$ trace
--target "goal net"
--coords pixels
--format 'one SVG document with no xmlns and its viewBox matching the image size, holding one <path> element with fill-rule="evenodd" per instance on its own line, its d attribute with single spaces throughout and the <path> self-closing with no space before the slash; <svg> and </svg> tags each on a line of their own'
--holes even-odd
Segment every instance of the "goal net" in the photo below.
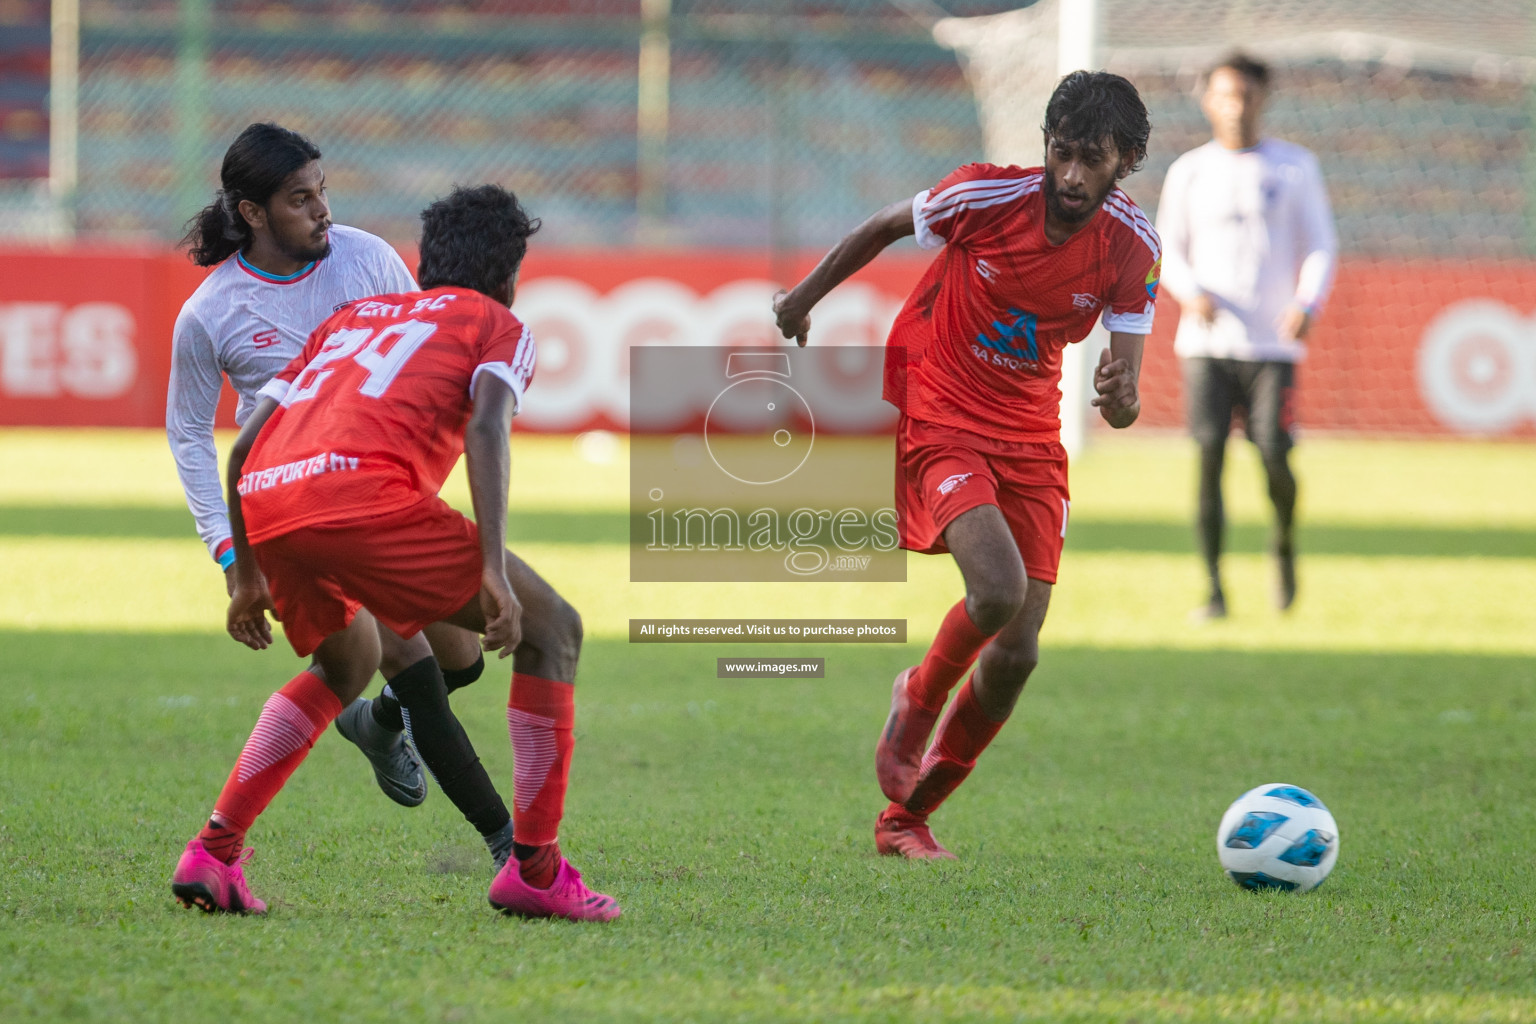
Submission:
<svg viewBox="0 0 1536 1024">
<path fill-rule="evenodd" d="M 1332 300 L 1320 319 L 1300 379 L 1298 419 L 1304 429 L 1378 433 L 1536 435 L 1536 334 L 1525 319 L 1536 307 L 1536 154 L 1532 121 L 1536 108 L 1536 5 L 1508 0 L 1477 0 L 1451 5 L 1425 0 L 1228 0 L 1096 0 L 1096 64 L 1133 79 L 1149 107 L 1154 130 L 1145 168 L 1124 182 L 1125 190 L 1154 218 L 1164 173 L 1175 157 L 1210 139 L 1197 99 L 1203 71 L 1221 55 L 1238 48 L 1270 63 L 1275 75 L 1263 131 L 1308 146 L 1321 161 L 1339 231 L 1341 264 Z M 1029 7 L 990 17 L 940 20 L 934 38 L 956 52 L 976 94 L 988 157 L 996 162 L 1034 164 L 1041 161 L 1040 115 L 1057 78 L 1058 28 L 1067 0 L 1043 0 Z M 1177 305 L 1163 297 L 1143 376 L 1143 424 L 1176 428 L 1182 421 L 1177 368 L 1170 352 Z M 1081 378 L 1066 402 L 1083 417 L 1088 385 Z"/>
</svg>

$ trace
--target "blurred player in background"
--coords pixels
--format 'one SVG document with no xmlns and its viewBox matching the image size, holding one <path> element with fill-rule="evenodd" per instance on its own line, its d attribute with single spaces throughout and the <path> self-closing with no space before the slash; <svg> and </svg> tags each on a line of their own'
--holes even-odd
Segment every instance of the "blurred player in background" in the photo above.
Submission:
<svg viewBox="0 0 1536 1024">
<path fill-rule="evenodd" d="M 529 916 L 609 921 L 620 914 L 615 900 L 589 889 L 559 851 L 558 836 L 573 745 L 574 679 L 582 638 L 580 617 L 537 573 L 505 549 L 511 424 L 534 372 L 535 346 L 530 331 L 508 311 L 527 238 L 538 228 L 508 191 L 488 185 L 457 190 L 425 211 L 419 272 L 424 291 L 384 295 L 349 305 L 318 327 L 300 354 L 261 391 L 262 399 L 233 446 L 228 476 L 236 577 L 227 621 L 233 637 L 259 650 L 272 641 L 263 609 L 274 608 L 296 653 L 314 656 L 324 675 L 303 674 L 268 702 L 216 806 L 242 808 L 241 826 L 248 828 L 305 757 L 313 741 L 367 683 L 381 658 L 424 761 L 439 780 L 478 759 L 448 705 L 443 675 L 422 631 L 442 621 L 485 634 L 484 647 L 515 658 L 507 715 L 515 757 L 515 858 L 500 870 L 488 894 L 493 907 Z M 182 901 L 212 910 L 265 911 L 246 886 L 239 862 L 215 858 L 194 837 L 176 868 L 172 889 Z M 470 522 L 437 495 L 463 451 L 477 520 Z"/>
<path fill-rule="evenodd" d="M 931 834 L 927 817 L 961 784 L 1009 716 L 1039 657 L 1038 636 L 1056 579 L 1069 508 L 1066 453 L 1060 442 L 1060 378 L 1064 347 L 1085 337 L 1101 315 L 1112 339 L 1095 372 L 1093 406 L 1116 429 L 1130 426 L 1140 413 L 1138 380 L 1144 336 L 1151 330 L 1160 251 L 1151 223 L 1115 184 L 1142 163 L 1151 131 L 1146 110 L 1132 83 L 1116 75 L 1079 71 L 1062 79 L 1046 107 L 1044 168 L 966 165 L 914 198 L 889 205 L 845 237 L 802 282 L 774 302 L 782 334 L 805 343 L 815 302 L 898 239 L 915 234 L 920 247 L 941 252 L 908 299 L 892 328 L 887 349 L 885 396 L 904 413 L 898 427 L 898 494 L 903 548 L 924 553 L 952 552 L 965 580 L 966 597 L 949 611 L 922 663 L 896 676 L 889 717 L 876 749 L 877 778 L 890 803 L 875 824 L 878 851 L 920 860 L 953 857 Z M 948 695 L 975 661 L 978 666 L 939 721 Z"/>
<path fill-rule="evenodd" d="M 234 555 L 213 436 L 222 375 L 238 394 L 237 424 L 248 421 L 261 389 L 300 352 L 312 329 L 347 303 L 373 294 L 412 291 L 417 285 L 395 250 L 381 238 L 332 222 L 318 148 L 304 136 L 275 124 L 261 123 L 248 126 L 227 149 L 221 171 L 221 189 L 213 202 L 192 219 L 184 241 L 195 264 L 215 268 L 183 306 L 175 326 L 166 427 L 187 501 L 210 553 L 225 571 L 227 589 L 232 591 Z M 405 740 L 400 705 L 387 688 L 378 701 L 356 700 L 338 719 L 338 729 L 368 756 L 381 789 L 399 804 L 416 807 L 425 799 L 427 787 L 420 763 Z M 484 837 L 499 868 L 511 851 L 511 818 L 487 780 L 463 795 L 452 780 L 438 780 Z M 444 663 L 450 691 L 474 681 L 484 669 L 477 638 L 471 632 L 444 627 L 434 632 L 433 643 Z"/>
<path fill-rule="evenodd" d="M 1194 613 L 1198 619 L 1224 619 L 1228 610 L 1220 573 L 1224 518 L 1221 478 L 1234 409 L 1242 409 L 1246 433 L 1260 453 L 1276 518 L 1271 547 L 1277 563 L 1276 603 L 1283 611 L 1292 605 L 1297 592 L 1293 530 L 1297 485 L 1288 458 L 1292 443 L 1295 366 L 1305 355 L 1304 342 L 1329 291 L 1336 262 L 1337 238 L 1317 159 L 1303 146 L 1260 136 L 1260 118 L 1269 93 L 1270 69 L 1250 57 L 1235 53 L 1211 70 L 1201 104 L 1214 139 L 1178 158 L 1167 172 L 1156 222 L 1166 247 L 1164 283 L 1183 308 L 1174 348 L 1183 365 L 1189 427 L 1200 449 L 1197 533 L 1209 578 L 1208 602 Z"/>
</svg>

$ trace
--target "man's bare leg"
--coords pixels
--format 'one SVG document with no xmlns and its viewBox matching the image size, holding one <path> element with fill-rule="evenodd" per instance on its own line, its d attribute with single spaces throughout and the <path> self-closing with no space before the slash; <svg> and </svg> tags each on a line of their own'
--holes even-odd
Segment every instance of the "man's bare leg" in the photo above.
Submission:
<svg viewBox="0 0 1536 1024">
<path fill-rule="evenodd" d="M 424 802 L 427 792 L 426 778 L 420 761 L 404 736 L 405 724 L 399 701 L 387 682 L 392 674 L 385 672 L 386 683 L 378 697 L 372 699 L 360 697 L 349 705 L 336 720 L 337 730 L 368 758 L 380 789 L 395 802 L 407 807 L 415 807 Z M 478 637 L 469 631 L 445 624 L 434 624 L 427 632 L 431 650 L 442 669 L 446 689 L 450 693 L 475 681 L 484 669 Z M 380 643 L 387 648 L 390 642 L 387 629 L 380 624 Z"/>
<path fill-rule="evenodd" d="M 877 848 L 882 852 L 917 859 L 942 859 L 952 856 L 932 837 L 926 818 L 962 783 L 1008 716 L 1038 660 L 1038 633 L 1049 605 L 1051 584 L 1027 577 L 1016 546 L 998 507 L 980 506 L 955 519 L 944 535 L 966 582 L 967 592 L 962 609 L 977 631 L 991 638 L 980 648 L 977 669 L 940 719 L 934 741 L 922 758 L 911 788 L 902 800 L 893 800 L 876 823 Z"/>
<path fill-rule="evenodd" d="M 363 690 L 379 661 L 379 643 L 372 617 L 362 610 L 350 625 L 325 639 L 314 653 L 320 672 L 302 672 L 268 699 L 217 801 L 206 827 L 187 845 L 172 877 L 173 894 L 184 904 L 212 912 L 265 913 L 266 904 L 252 895 L 244 879 L 240 858 L 246 833 L 304 759 L 318 738 L 347 703 Z"/>
<path fill-rule="evenodd" d="M 528 565 L 509 551 L 506 555 L 506 577 L 522 607 L 521 638 L 512 653 L 514 669 L 508 707 L 508 722 L 515 763 L 514 796 L 515 867 L 510 862 L 497 876 L 488 895 L 492 905 L 508 913 L 530 916 L 557 916 L 580 920 L 612 920 L 621 914 L 616 900 L 587 888 L 580 875 L 561 855 L 558 837 L 574 744 L 574 679 L 584 636 L 578 612 Z M 453 624 L 483 632 L 488 620 L 478 597 L 450 619 Z"/>
<path fill-rule="evenodd" d="M 1026 584 L 1025 569 L 1004 517 L 995 505 L 982 505 L 962 513 L 945 529 L 945 537 L 967 584 L 965 598 L 949 610 L 921 664 L 898 675 L 893 687 L 891 709 L 876 748 L 876 774 L 883 793 L 894 803 L 904 803 L 916 785 L 923 753 L 951 691 L 958 684 L 989 640 L 1013 617 L 1024 602 Z"/>
</svg>

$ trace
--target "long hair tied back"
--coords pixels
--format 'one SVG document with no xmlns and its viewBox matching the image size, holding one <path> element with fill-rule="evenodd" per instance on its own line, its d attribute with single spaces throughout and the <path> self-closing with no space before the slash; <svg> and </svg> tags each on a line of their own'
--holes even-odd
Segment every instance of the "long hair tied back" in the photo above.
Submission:
<svg viewBox="0 0 1536 1024">
<path fill-rule="evenodd" d="M 240 202 L 248 200 L 264 206 L 277 191 L 288 176 L 308 163 L 321 157 L 321 152 L 309 139 L 299 133 L 272 123 L 256 123 L 247 127 L 227 149 L 221 169 L 221 186 L 213 201 L 189 220 L 181 245 L 187 247 L 194 264 L 205 267 L 216 265 L 246 246 L 252 238 L 251 228 L 239 211 Z"/>
</svg>

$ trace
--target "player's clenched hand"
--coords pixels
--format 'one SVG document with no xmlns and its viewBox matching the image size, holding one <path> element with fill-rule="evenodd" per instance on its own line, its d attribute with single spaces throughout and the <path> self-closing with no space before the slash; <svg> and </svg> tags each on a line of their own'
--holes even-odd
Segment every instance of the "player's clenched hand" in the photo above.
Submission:
<svg viewBox="0 0 1536 1024">
<path fill-rule="evenodd" d="M 512 654 L 521 641 L 521 606 L 504 574 L 499 572 L 489 571 L 483 573 L 480 600 L 486 624 L 482 644 L 485 651 L 498 651 L 501 659 Z"/>
<path fill-rule="evenodd" d="M 1105 419 L 1113 426 L 1127 425 L 1136 418 L 1131 411 L 1139 411 L 1139 397 L 1136 378 L 1129 362 L 1123 359 L 1112 359 L 1110 349 L 1102 350 L 1098 365 L 1095 370 L 1093 382 L 1097 396 L 1090 401 L 1092 405 L 1099 408 Z"/>
<path fill-rule="evenodd" d="M 810 324 L 809 313 L 798 310 L 790 300 L 790 295 L 787 291 L 781 290 L 775 294 L 773 301 L 773 310 L 775 314 L 777 326 L 784 338 L 796 340 L 798 345 L 802 347 L 806 346 Z"/>
<path fill-rule="evenodd" d="M 253 581 L 236 576 L 227 616 L 227 630 L 234 639 L 255 650 L 266 649 L 272 642 L 271 626 L 264 613 L 274 607 L 265 579 L 258 575 Z"/>
</svg>

